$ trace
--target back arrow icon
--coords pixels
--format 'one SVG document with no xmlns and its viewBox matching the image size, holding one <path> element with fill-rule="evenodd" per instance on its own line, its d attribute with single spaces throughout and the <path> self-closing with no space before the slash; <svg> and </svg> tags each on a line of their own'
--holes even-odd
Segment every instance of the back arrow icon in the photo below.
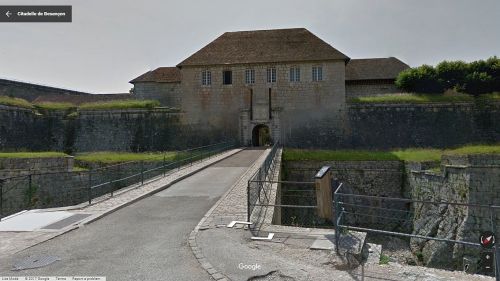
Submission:
<svg viewBox="0 0 500 281">
<path fill-rule="evenodd" d="M 9 17 L 13 14 L 9 11 L 7 11 L 6 14 L 7 17 Z"/>
</svg>

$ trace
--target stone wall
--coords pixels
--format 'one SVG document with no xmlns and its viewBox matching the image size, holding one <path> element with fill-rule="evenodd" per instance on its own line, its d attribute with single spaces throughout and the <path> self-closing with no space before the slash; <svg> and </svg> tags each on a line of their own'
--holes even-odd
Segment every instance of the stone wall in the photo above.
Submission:
<svg viewBox="0 0 500 281">
<path fill-rule="evenodd" d="M 60 171 L 72 171 L 73 169 L 74 159 L 71 155 L 66 157 L 54 157 L 32 158 L 0 158 L 0 178 L 14 177 L 20 175 L 25 175 L 36 172 L 37 173 Z"/>
<path fill-rule="evenodd" d="M 454 104 L 348 104 L 347 108 L 329 108 L 319 107 L 315 109 L 310 105 L 305 105 L 306 110 L 288 110 L 276 108 L 272 112 L 273 118 L 268 121 L 250 120 L 251 113 L 247 110 L 238 110 L 245 103 L 243 97 L 229 88 L 223 93 L 201 90 L 206 97 L 206 109 L 200 100 L 193 101 L 191 111 L 199 110 L 194 115 L 188 112 L 172 113 L 166 110 L 121 110 L 80 112 L 76 118 L 69 118 L 62 114 L 39 115 L 30 110 L 0 106 L 0 150 L 32 150 L 36 151 L 51 150 L 78 151 L 103 150 L 123 150 L 127 151 L 160 150 L 195 146 L 215 142 L 222 139 L 247 139 L 252 137 L 252 128 L 262 122 L 269 126 L 273 139 L 279 139 L 287 147 L 336 149 L 345 148 L 383 149 L 413 147 L 449 147 L 472 143 L 494 143 L 500 140 L 500 103 L 483 106 L 479 106 L 472 103 Z M 273 96 L 278 96 L 282 93 L 272 92 Z"/>
<path fill-rule="evenodd" d="M 3 179 L 0 183 L 3 201 L 2 208 L 2 214 L 5 216 L 18 212 L 25 209 L 58 207 L 74 205 L 86 202 L 91 198 L 95 198 L 135 183 L 141 182 L 141 172 L 144 172 L 144 180 L 163 173 L 163 169 L 154 169 L 160 167 L 164 164 L 161 162 L 132 162 L 109 166 L 91 170 L 74 172 L 74 171 L 42 173 L 33 173 L 33 171 L 28 175 L 19 176 Z M 176 169 L 180 163 L 166 162 L 165 165 L 171 164 L 167 169 Z M 123 180 L 115 181 L 132 175 L 136 176 Z M 89 186 L 97 186 L 89 191 Z M 99 187 L 103 183 L 110 183 Z"/>
<path fill-rule="evenodd" d="M 464 103 L 462 104 L 348 104 L 345 115 L 341 112 L 332 110 L 329 115 L 317 115 L 314 111 L 308 116 L 300 116 L 304 119 L 299 122 L 289 121 L 284 130 L 284 142 L 286 146 L 304 148 L 328 148 L 332 149 L 349 148 L 383 149 L 405 147 L 448 147 L 461 145 L 469 143 L 485 143 L 498 142 L 500 138 L 500 103 L 492 104 L 488 106 L 478 106 L 473 103 Z"/>
<path fill-rule="evenodd" d="M 359 205 L 351 210 L 360 216 L 346 215 L 346 222 L 353 225 L 467 242 L 477 243 L 481 232 L 491 230 L 497 233 L 500 231 L 500 209 L 448 204 L 443 202 L 488 206 L 493 205 L 500 205 L 500 195 L 498 183 L 500 182 L 500 155 L 488 155 L 442 156 L 441 172 L 433 172 L 437 165 L 435 162 L 413 163 L 404 163 L 397 161 L 286 161 L 283 166 L 283 180 L 302 181 L 313 181 L 313 175 L 324 165 L 331 165 L 335 177 L 346 186 L 341 193 L 371 195 L 379 198 L 367 200 L 359 198 L 351 201 L 348 196 L 341 197 L 343 202 Z M 464 257 L 470 260 L 478 260 L 480 248 L 449 243 L 412 238 L 409 246 L 418 261 L 426 266 L 450 269 L 462 269 Z M 291 224 L 304 220 L 304 224 L 312 226 L 312 221 L 317 220 L 314 211 L 292 210 L 284 209 L 282 213 L 282 223 Z M 315 194 L 301 192 L 298 198 L 282 198 L 281 204 L 315 205 Z M 281 195 L 288 195 L 287 190 L 314 189 L 312 184 L 303 184 L 303 186 L 282 184 Z M 403 198 L 438 203 L 409 203 L 397 204 L 383 197 Z M 376 208 L 389 208 L 397 211 L 380 211 Z M 402 210 L 405 216 L 397 217 Z M 349 204 L 345 208 L 349 213 Z"/>
<path fill-rule="evenodd" d="M 53 150 L 70 152 L 93 151 L 136 151 L 167 150 L 189 148 L 218 142 L 232 138 L 234 140 L 237 136 L 225 134 L 223 129 L 195 123 L 188 124 L 184 122 L 185 117 L 183 113 L 172 113 L 167 110 L 160 109 L 150 110 L 119 110 L 97 111 L 80 111 L 77 117 L 69 117 L 62 114 L 55 114 L 41 115 L 29 110 L 4 106 L 0 106 L 0 150 L 9 151 L 27 150 L 36 151 L 46 151 Z"/>
<path fill-rule="evenodd" d="M 394 83 L 394 80 L 372 80 L 374 81 L 366 80 L 362 80 L 360 81 L 346 81 L 346 99 L 357 97 L 370 96 L 387 94 L 396 93 L 400 93 L 402 90 L 398 89 Z"/>
<path fill-rule="evenodd" d="M 4 79 L 0 79 L 0 95 L 7 96 L 11 96 L 19 98 L 25 99 L 31 102 L 40 96 L 51 95 L 90 95 L 89 93 L 81 92 L 65 89 L 46 86 L 35 84 Z"/>
<path fill-rule="evenodd" d="M 138 99 L 142 99 L 157 100 L 163 105 L 178 108 L 180 108 L 182 104 L 182 99 L 181 86 L 179 82 L 173 83 L 167 83 L 145 82 L 136 82 L 134 85 L 134 97 Z"/>
<path fill-rule="evenodd" d="M 404 167 L 401 161 L 285 161 L 282 168 L 282 174 L 285 180 L 289 181 L 310 182 L 314 181 L 314 176 L 322 166 L 331 166 L 333 177 L 338 181 L 343 183 L 342 193 L 356 194 L 403 198 Z M 282 184 L 281 194 L 285 196 L 281 199 L 283 204 L 310 205 L 316 205 L 316 200 L 314 192 L 303 191 L 299 192 L 287 191 L 290 190 L 314 190 L 314 184 L 305 184 L 302 186 L 294 184 Z M 387 230 L 393 230 L 399 226 L 392 221 L 382 220 L 373 217 L 366 217 L 350 216 L 348 218 L 349 222 L 362 226 L 376 227 Z M 284 209 L 282 220 L 285 223 L 291 223 L 290 217 L 295 216 L 297 221 L 317 220 L 315 210 L 289 209 Z M 363 204 L 369 207 L 381 207 L 379 202 L 359 199 L 353 200 L 349 198 L 343 199 L 354 204 Z M 406 206 L 394 203 L 385 207 L 404 210 Z M 376 209 L 362 208 L 365 213 L 371 212 L 372 215 L 377 215 L 380 210 Z"/>
<path fill-rule="evenodd" d="M 239 65 L 199 67 L 185 67 L 181 69 L 183 79 L 181 83 L 182 101 L 181 109 L 186 112 L 186 121 L 197 123 L 204 123 L 208 125 L 224 129 L 229 134 L 240 137 L 244 144 L 251 143 L 251 133 L 254 127 L 262 124 L 269 126 L 271 135 L 277 140 L 282 136 L 281 119 L 290 116 L 307 116 L 310 112 L 323 113 L 333 109 L 341 108 L 345 102 L 345 88 L 344 84 L 345 70 L 345 61 L 330 61 L 332 62 L 304 63 Z M 323 70 L 323 81 L 312 81 L 312 66 L 321 66 Z M 291 67 L 300 67 L 300 82 L 290 82 L 289 73 Z M 203 70 L 209 70 L 211 74 L 211 86 L 202 85 L 201 76 Z M 267 83 L 267 70 L 273 66 L 276 70 L 276 83 Z M 245 70 L 255 70 L 255 83 L 245 84 Z M 223 85 L 223 71 L 232 70 L 232 85 Z M 134 93 L 138 94 L 142 89 L 136 88 Z M 269 94 L 271 94 L 271 102 L 269 102 Z M 297 117 L 294 121 L 301 121 Z M 270 109 L 272 114 L 268 114 Z"/>
</svg>

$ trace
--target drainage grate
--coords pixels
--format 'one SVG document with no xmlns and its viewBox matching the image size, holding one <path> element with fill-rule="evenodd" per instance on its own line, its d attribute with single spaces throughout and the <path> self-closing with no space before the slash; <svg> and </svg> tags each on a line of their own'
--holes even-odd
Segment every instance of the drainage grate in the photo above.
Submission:
<svg viewBox="0 0 500 281">
<path fill-rule="evenodd" d="M 46 226 L 41 229 L 50 229 L 54 230 L 57 229 L 61 229 L 68 226 L 85 218 L 91 215 L 89 214 L 76 214 L 69 217 Z"/>
<path fill-rule="evenodd" d="M 13 270 L 17 271 L 21 270 L 38 268 L 47 266 L 57 261 L 62 260 L 58 257 L 54 256 L 31 256 L 23 260 L 16 262 L 13 266 Z"/>
</svg>

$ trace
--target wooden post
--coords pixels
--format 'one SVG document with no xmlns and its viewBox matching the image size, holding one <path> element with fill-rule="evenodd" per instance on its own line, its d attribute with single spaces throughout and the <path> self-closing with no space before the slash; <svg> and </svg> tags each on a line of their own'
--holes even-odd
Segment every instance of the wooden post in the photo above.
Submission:
<svg viewBox="0 0 500 281">
<path fill-rule="evenodd" d="M 332 190 L 331 186 L 332 176 L 330 166 L 323 166 L 318 172 L 315 176 L 315 186 L 316 192 L 317 208 L 318 216 L 332 222 L 333 217 L 333 213 L 332 208 L 333 210 Z"/>
</svg>

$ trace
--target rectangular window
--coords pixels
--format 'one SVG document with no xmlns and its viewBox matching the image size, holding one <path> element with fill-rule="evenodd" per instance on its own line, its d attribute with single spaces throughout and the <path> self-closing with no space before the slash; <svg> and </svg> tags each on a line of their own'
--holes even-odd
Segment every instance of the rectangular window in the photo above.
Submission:
<svg viewBox="0 0 500 281">
<path fill-rule="evenodd" d="M 232 71 L 223 71 L 223 84 L 226 85 L 231 85 L 232 83 Z"/>
<path fill-rule="evenodd" d="M 255 82 L 255 70 L 251 69 L 247 69 L 246 71 L 245 69 L 245 83 L 248 84 L 254 84 Z"/>
<path fill-rule="evenodd" d="M 312 70 L 312 81 L 320 81 L 324 80 L 322 78 L 322 67 L 313 67 Z"/>
<path fill-rule="evenodd" d="M 267 82 L 270 83 L 276 83 L 276 68 L 272 67 L 273 68 L 267 68 Z"/>
<path fill-rule="evenodd" d="M 294 67 L 290 68 L 290 81 L 293 82 L 299 82 L 300 80 L 300 68 L 298 67 Z"/>
<path fill-rule="evenodd" d="M 202 71 L 202 85 L 211 85 L 211 72 L 209 70 L 206 70 Z"/>
</svg>

